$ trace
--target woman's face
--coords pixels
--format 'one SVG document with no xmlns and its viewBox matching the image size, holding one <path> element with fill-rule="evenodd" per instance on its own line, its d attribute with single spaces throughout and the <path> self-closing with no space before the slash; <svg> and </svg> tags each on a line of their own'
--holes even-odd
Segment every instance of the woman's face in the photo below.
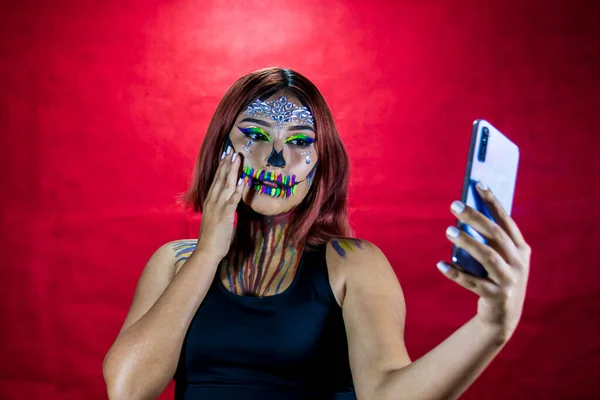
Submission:
<svg viewBox="0 0 600 400">
<path fill-rule="evenodd" d="M 278 92 L 264 101 L 256 101 L 239 114 L 228 136 L 235 151 L 243 155 L 243 169 L 242 178 L 246 179 L 247 185 L 242 196 L 243 201 L 256 212 L 265 215 L 277 215 L 288 211 L 300 204 L 307 194 L 312 183 L 318 160 L 315 148 L 316 141 L 313 117 L 293 94 Z"/>
</svg>

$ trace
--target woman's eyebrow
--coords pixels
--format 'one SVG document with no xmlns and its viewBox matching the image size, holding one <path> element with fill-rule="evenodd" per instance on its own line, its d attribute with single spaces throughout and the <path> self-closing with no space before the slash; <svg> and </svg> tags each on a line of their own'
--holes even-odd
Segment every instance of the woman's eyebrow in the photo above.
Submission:
<svg viewBox="0 0 600 400">
<path fill-rule="evenodd" d="M 288 131 L 293 131 L 308 130 L 312 131 L 314 134 L 315 132 L 312 126 L 306 125 L 297 125 L 289 128 L 288 127 Z"/>
<path fill-rule="evenodd" d="M 241 120 L 240 123 L 245 122 L 250 122 L 255 123 L 259 125 L 261 125 L 265 127 L 272 128 L 273 125 L 263 120 L 252 118 L 245 118 Z"/>
</svg>

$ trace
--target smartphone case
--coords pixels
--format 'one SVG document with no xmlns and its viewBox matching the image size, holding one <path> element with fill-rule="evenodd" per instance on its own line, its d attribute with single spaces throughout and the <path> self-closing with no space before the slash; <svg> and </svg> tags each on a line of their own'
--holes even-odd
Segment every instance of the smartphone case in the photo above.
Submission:
<svg viewBox="0 0 600 400">
<path fill-rule="evenodd" d="M 503 134 L 486 120 L 479 119 L 474 121 L 465 176 L 462 193 L 462 202 L 477 210 L 494 222 L 494 220 L 483 200 L 478 194 L 475 188 L 476 183 L 481 180 L 490 188 L 497 199 L 509 215 L 511 214 L 519 160 L 519 148 Z M 483 266 L 465 250 L 454 245 L 452 251 L 452 261 L 460 269 L 478 277 L 487 278 L 487 272 Z M 482 243 L 487 244 L 487 239 L 469 225 L 458 221 L 456 227 Z M 488 133 L 486 141 L 481 141 L 485 131 Z"/>
</svg>

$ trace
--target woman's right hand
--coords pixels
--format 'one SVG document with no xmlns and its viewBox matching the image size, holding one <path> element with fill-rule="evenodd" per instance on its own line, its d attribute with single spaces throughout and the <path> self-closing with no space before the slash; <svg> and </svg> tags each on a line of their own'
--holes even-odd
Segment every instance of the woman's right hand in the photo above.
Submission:
<svg viewBox="0 0 600 400">
<path fill-rule="evenodd" d="M 242 178 L 237 179 L 241 158 L 232 148 L 228 147 L 227 151 L 223 152 L 218 168 L 203 205 L 199 238 L 196 250 L 209 255 L 219 262 L 228 253 L 233 234 L 235 213 L 246 184 Z"/>
</svg>

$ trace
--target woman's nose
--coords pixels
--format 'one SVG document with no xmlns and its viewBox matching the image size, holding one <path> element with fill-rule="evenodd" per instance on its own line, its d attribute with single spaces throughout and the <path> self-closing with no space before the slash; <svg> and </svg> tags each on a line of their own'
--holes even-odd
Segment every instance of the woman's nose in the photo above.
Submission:
<svg viewBox="0 0 600 400">
<path fill-rule="evenodd" d="M 283 149 L 280 151 L 276 151 L 274 145 L 272 151 L 267 159 L 267 163 L 268 165 L 281 168 L 285 166 L 286 164 L 285 160 L 283 156 Z"/>
</svg>

